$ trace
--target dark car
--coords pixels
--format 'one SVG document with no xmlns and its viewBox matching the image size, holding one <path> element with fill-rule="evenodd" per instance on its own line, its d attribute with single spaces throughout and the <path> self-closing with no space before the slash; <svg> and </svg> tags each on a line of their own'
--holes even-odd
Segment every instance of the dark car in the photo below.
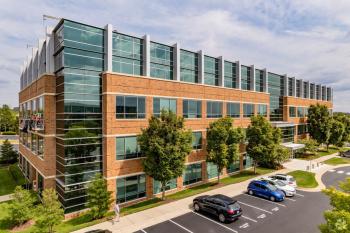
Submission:
<svg viewBox="0 0 350 233">
<path fill-rule="evenodd" d="M 253 195 L 259 196 L 270 200 L 273 201 L 283 201 L 285 198 L 285 196 L 283 192 L 276 187 L 264 181 L 256 180 L 252 181 L 251 181 L 247 188 L 248 194 Z"/>
<path fill-rule="evenodd" d="M 204 211 L 214 215 L 218 216 L 220 222 L 233 221 L 237 220 L 242 214 L 242 210 L 240 206 L 236 200 L 227 196 L 219 194 L 215 195 L 211 195 L 213 196 L 206 195 L 197 197 L 193 201 L 193 205 L 196 212 L 200 211 Z"/>
<path fill-rule="evenodd" d="M 340 152 L 340 156 L 350 158 L 350 150 L 346 150 L 348 151 Z"/>
</svg>

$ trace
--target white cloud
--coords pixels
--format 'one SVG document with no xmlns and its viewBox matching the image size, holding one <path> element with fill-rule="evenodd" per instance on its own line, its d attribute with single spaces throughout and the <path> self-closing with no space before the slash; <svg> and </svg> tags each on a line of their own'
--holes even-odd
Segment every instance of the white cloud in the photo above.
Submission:
<svg viewBox="0 0 350 233">
<path fill-rule="evenodd" d="M 350 111 L 350 107 L 347 103 L 350 98 L 350 67 L 348 63 L 350 54 L 350 32 L 348 28 L 350 24 L 350 1 L 344 1 L 315 1 L 295 0 L 291 1 L 265 0 L 240 1 L 236 2 L 228 1 L 216 2 L 218 1 L 132 1 L 128 0 L 118 1 L 86 1 L 79 0 L 75 1 L 28 1 L 24 4 L 20 2 L 10 1 L 4 1 L 0 10 L 0 62 L 0 81 L 7 81 L 9 86 L 5 86 L 0 83 L 0 103 L 10 103 L 17 106 L 17 98 L 19 67 L 29 51 L 25 50 L 26 43 L 35 43 L 37 38 L 43 35 L 43 28 L 41 18 L 44 13 L 72 19 L 101 27 L 108 23 L 112 23 L 119 31 L 136 35 L 150 34 L 152 39 L 161 42 L 171 44 L 179 42 L 183 48 L 195 51 L 202 49 L 207 55 L 217 56 L 224 55 L 227 59 L 240 60 L 246 65 L 254 64 L 262 68 L 266 67 L 270 71 L 308 80 L 319 83 L 330 85 L 335 88 L 334 94 L 336 111 Z"/>
</svg>

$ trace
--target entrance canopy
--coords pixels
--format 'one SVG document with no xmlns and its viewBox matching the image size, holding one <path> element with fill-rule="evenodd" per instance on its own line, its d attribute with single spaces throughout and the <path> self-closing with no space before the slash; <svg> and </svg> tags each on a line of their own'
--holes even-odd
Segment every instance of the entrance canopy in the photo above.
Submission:
<svg viewBox="0 0 350 233">
<path fill-rule="evenodd" d="M 291 150 L 291 159 L 294 159 L 295 157 L 295 152 L 296 150 L 304 148 L 305 146 L 304 144 L 288 143 L 282 143 L 281 145 Z"/>
</svg>

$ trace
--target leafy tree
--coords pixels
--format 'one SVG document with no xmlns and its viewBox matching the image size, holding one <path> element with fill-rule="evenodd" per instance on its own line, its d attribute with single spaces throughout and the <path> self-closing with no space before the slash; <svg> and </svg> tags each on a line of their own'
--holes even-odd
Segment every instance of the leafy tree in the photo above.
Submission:
<svg viewBox="0 0 350 233">
<path fill-rule="evenodd" d="M 207 161 L 213 163 L 217 166 L 218 176 L 217 176 L 219 184 L 220 180 L 220 174 L 224 168 L 229 166 L 230 164 L 239 159 L 239 143 L 244 140 L 244 134 L 241 128 L 233 128 L 233 120 L 229 117 L 221 118 L 211 123 L 207 132 Z"/>
<path fill-rule="evenodd" d="M 2 145 L 1 148 L 0 160 L 7 163 L 15 163 L 17 162 L 18 154 L 13 148 L 13 146 L 9 141 L 7 138 L 6 140 L 4 140 Z"/>
<path fill-rule="evenodd" d="M 165 198 L 165 189 L 166 185 L 169 181 L 182 175 L 185 165 L 184 165 L 186 156 L 192 151 L 192 134 L 190 130 L 185 130 L 183 117 L 177 116 L 174 112 L 162 110 L 160 118 L 153 116 L 149 119 L 149 126 L 142 130 L 142 134 L 138 136 L 138 141 L 141 150 L 144 154 L 145 158 L 143 161 L 143 166 L 145 173 L 161 183 L 162 197 L 163 201 Z"/>
<path fill-rule="evenodd" d="M 37 208 L 37 214 L 38 216 L 36 220 L 35 225 L 41 231 L 52 233 L 54 232 L 54 226 L 55 226 L 61 223 L 64 218 L 64 211 L 61 207 L 61 203 L 58 201 L 58 197 L 55 190 L 53 189 L 45 189 L 42 194 L 42 204 L 40 204 Z"/>
<path fill-rule="evenodd" d="M 3 105 L 1 109 L 0 107 L 0 131 L 2 130 L 6 131 L 10 128 L 11 128 L 13 129 L 14 125 L 13 125 L 14 123 L 16 127 L 18 125 L 18 121 L 16 122 L 15 123 L 16 115 L 14 111 L 10 109 L 8 105 Z"/>
<path fill-rule="evenodd" d="M 281 163 L 287 159 L 289 155 L 289 150 L 281 146 L 280 147 L 281 139 L 281 130 L 272 126 L 265 118 L 259 115 L 251 117 L 251 123 L 248 127 L 246 132 L 248 143 L 246 150 L 248 155 L 253 159 L 254 171 L 256 173 L 256 166 L 259 165 L 265 167 L 270 167 L 274 168 L 278 167 Z"/>
<path fill-rule="evenodd" d="M 113 201 L 111 196 L 112 192 L 108 191 L 107 188 L 107 184 L 106 180 L 102 178 L 101 174 L 96 174 L 96 175 L 92 181 L 89 185 L 87 191 L 88 199 L 87 203 L 87 207 L 90 208 L 90 213 L 93 219 L 98 219 L 104 217 L 108 211 Z"/>
<path fill-rule="evenodd" d="M 309 132 L 312 138 L 316 140 L 319 143 L 326 143 L 327 145 L 327 152 L 328 150 L 328 142 L 330 137 L 331 119 L 328 109 L 325 105 L 322 105 L 318 104 L 316 105 L 311 105 L 309 109 L 308 110 L 308 114 Z"/>
<path fill-rule="evenodd" d="M 341 182 L 340 187 L 341 190 L 337 190 L 333 187 L 326 189 L 323 191 L 326 195 L 330 197 L 330 202 L 333 207 L 332 210 L 325 211 L 324 216 L 326 220 L 326 223 L 319 226 L 322 233 L 346 233 L 350 232 L 350 177 L 345 182 Z"/>
<path fill-rule="evenodd" d="M 333 115 L 333 119 L 335 119 L 335 120 L 343 123 L 344 125 L 344 133 L 342 139 L 342 143 L 350 141 L 350 115 L 343 113 L 334 113 Z"/>
<path fill-rule="evenodd" d="M 342 147 L 344 143 L 343 138 L 345 130 L 345 127 L 343 123 L 334 119 L 332 119 L 330 125 L 330 136 L 327 142 L 327 149 L 331 143 L 332 144 L 338 146 Z"/>
<path fill-rule="evenodd" d="M 26 190 L 19 186 L 17 186 L 14 191 L 14 194 L 12 195 L 13 199 L 9 207 L 9 215 L 11 220 L 17 225 L 21 225 L 32 218 L 33 209 L 34 207 L 34 203 L 36 200 L 31 194 L 28 190 Z"/>
<path fill-rule="evenodd" d="M 298 140 L 300 141 L 298 142 L 305 145 L 304 151 L 310 154 L 315 154 L 318 148 L 318 144 L 317 141 L 311 138 L 309 139 Z"/>
</svg>

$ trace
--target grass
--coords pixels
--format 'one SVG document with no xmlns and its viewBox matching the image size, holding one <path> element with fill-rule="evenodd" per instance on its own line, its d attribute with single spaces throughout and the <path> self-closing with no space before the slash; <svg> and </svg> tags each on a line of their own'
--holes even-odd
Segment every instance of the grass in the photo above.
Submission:
<svg viewBox="0 0 350 233">
<path fill-rule="evenodd" d="M 338 152 L 342 150 L 342 148 L 338 149 L 340 148 L 333 147 L 329 147 L 329 149 L 327 152 L 326 148 L 322 148 L 317 151 L 316 154 L 312 155 L 306 155 L 302 157 L 301 157 L 297 159 L 307 160 L 311 160 L 319 158 L 325 156 L 333 154 Z"/>
<path fill-rule="evenodd" d="M 336 158 L 333 158 L 329 159 L 323 162 L 326 164 L 335 166 L 337 165 L 346 164 L 350 164 L 350 159 L 342 158 L 334 157 Z"/>
<path fill-rule="evenodd" d="M 19 140 L 7 140 L 12 144 L 19 144 Z M 0 145 L 2 145 L 5 140 L 1 139 L 0 141 Z"/>
<path fill-rule="evenodd" d="M 12 165 L 10 165 L 11 166 L 12 174 L 11 174 L 9 165 L 9 167 L 4 167 L 0 168 L 0 196 L 9 194 L 13 192 L 16 186 L 21 185 L 25 183 L 25 178 L 24 178 L 16 164 Z"/>
<path fill-rule="evenodd" d="M 298 170 L 294 171 L 287 174 L 292 176 L 296 179 L 297 185 L 298 187 L 305 188 L 314 188 L 318 186 L 318 184 L 315 178 L 315 173 L 305 171 Z"/>
</svg>

